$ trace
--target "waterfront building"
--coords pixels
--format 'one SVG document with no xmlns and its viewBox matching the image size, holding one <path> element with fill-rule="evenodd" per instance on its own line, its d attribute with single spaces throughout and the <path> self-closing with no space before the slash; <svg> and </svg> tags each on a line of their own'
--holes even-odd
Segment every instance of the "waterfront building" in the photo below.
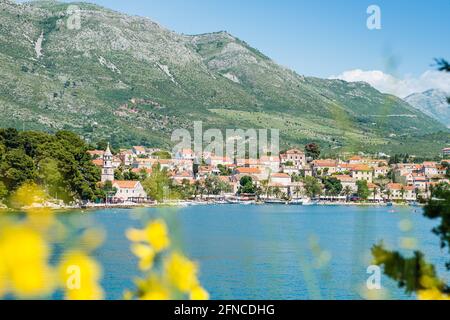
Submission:
<svg viewBox="0 0 450 320">
<path fill-rule="evenodd" d="M 142 185 L 139 181 L 121 181 L 117 180 L 113 182 L 113 186 L 117 191 L 113 199 L 114 200 L 124 201 L 128 201 L 137 203 L 145 201 L 147 199 L 147 195 Z"/>
</svg>

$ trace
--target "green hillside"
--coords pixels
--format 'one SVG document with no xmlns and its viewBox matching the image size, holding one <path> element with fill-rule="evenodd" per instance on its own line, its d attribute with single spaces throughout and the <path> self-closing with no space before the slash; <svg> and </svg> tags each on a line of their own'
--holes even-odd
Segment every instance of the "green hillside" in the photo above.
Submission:
<svg viewBox="0 0 450 320">
<path fill-rule="evenodd" d="M 382 94 L 367 84 L 305 77 L 280 66 L 257 50 L 226 32 L 189 36 L 174 33 L 146 18 L 126 15 L 90 4 L 77 4 L 81 9 L 81 27 L 78 31 L 67 28 L 67 5 L 51 1 L 21 4 L 0 0 L 0 126 L 52 131 L 63 129 L 75 131 L 91 141 L 106 138 L 120 145 L 141 144 L 160 146 L 169 146 L 171 132 L 177 128 L 192 128 L 194 120 L 203 120 L 206 127 L 231 128 L 279 128 L 284 145 L 299 145 L 309 141 L 317 141 L 325 149 L 339 151 L 352 150 L 437 154 L 443 145 L 450 141 L 448 129 L 396 97 Z M 42 49 L 38 46 L 42 35 Z M 443 134 L 433 134 L 442 130 Z"/>
</svg>

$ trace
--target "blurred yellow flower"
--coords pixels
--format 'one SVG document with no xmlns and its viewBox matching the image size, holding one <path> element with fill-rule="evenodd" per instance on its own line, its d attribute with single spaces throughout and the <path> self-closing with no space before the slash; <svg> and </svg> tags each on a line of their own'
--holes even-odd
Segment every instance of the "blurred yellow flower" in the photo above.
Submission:
<svg viewBox="0 0 450 320">
<path fill-rule="evenodd" d="M 209 299 L 209 295 L 207 291 L 203 288 L 199 286 L 196 286 L 190 293 L 190 300 L 207 300 Z"/>
<path fill-rule="evenodd" d="M 146 281 L 144 285 L 145 287 L 143 288 L 145 293 L 139 298 L 142 300 L 169 300 L 170 298 L 170 292 L 167 285 L 163 285 L 165 284 L 158 278 L 157 274 L 151 274 L 147 281 Z"/>
<path fill-rule="evenodd" d="M 442 293 L 439 289 L 435 288 L 431 288 L 433 289 L 422 290 L 418 291 L 417 295 L 420 301 L 421 300 L 450 300 L 450 296 Z"/>
<path fill-rule="evenodd" d="M 14 194 L 11 199 L 14 206 L 19 208 L 24 207 L 30 206 L 34 204 L 42 204 L 46 201 L 47 196 L 45 192 L 42 188 L 37 185 L 33 183 L 29 183 L 21 186 Z"/>
<path fill-rule="evenodd" d="M 47 262 L 49 255 L 49 249 L 45 240 L 41 234 L 28 226 L 23 224 L 11 225 L 1 230 L 0 239 L 0 265 L 3 265 L 2 269 L 8 280 L 10 288 L 18 297 L 35 297 L 49 294 L 53 288 L 52 274 L 51 269 Z"/>
<path fill-rule="evenodd" d="M 135 256 L 136 256 L 140 259 L 139 264 L 139 268 L 143 271 L 147 271 L 151 269 L 153 265 L 153 261 L 155 256 L 155 251 L 150 246 L 143 244 L 134 244 L 131 246 L 131 250 Z"/>
<path fill-rule="evenodd" d="M 154 248 L 157 253 L 162 251 L 168 248 L 170 244 L 170 239 L 169 239 L 167 226 L 163 220 L 159 219 L 149 224 L 145 229 L 146 236 L 149 243 Z"/>
<path fill-rule="evenodd" d="M 131 228 L 126 231 L 126 236 L 130 241 L 135 242 L 144 242 L 146 239 L 146 234 L 144 230 L 142 230 Z"/>
<path fill-rule="evenodd" d="M 190 291 L 198 286 L 197 273 L 198 269 L 196 264 L 188 259 L 180 253 L 173 253 L 165 260 L 164 271 L 165 269 L 165 274 L 171 284 L 179 290 L 184 293 L 189 293 Z"/>
<path fill-rule="evenodd" d="M 66 293 L 65 298 L 69 300 L 98 300 L 103 298 L 103 292 L 98 283 L 101 277 L 101 269 L 96 261 L 83 252 L 79 251 L 74 251 L 66 254 L 63 258 L 59 266 L 59 272 L 61 284 Z"/>
</svg>

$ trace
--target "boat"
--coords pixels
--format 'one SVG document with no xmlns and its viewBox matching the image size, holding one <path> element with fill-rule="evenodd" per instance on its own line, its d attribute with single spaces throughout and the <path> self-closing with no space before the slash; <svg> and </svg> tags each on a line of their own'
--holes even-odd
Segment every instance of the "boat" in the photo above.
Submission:
<svg viewBox="0 0 450 320">
<path fill-rule="evenodd" d="M 285 205 L 286 203 L 286 201 L 277 199 L 268 199 L 263 202 L 266 204 L 278 204 Z"/>
<path fill-rule="evenodd" d="M 391 207 L 393 206 L 393 203 L 392 202 L 388 202 L 387 204 L 386 202 L 386 206 Z"/>
<path fill-rule="evenodd" d="M 302 199 L 294 199 L 288 203 L 290 204 L 288 205 L 303 205 L 304 200 Z"/>
</svg>

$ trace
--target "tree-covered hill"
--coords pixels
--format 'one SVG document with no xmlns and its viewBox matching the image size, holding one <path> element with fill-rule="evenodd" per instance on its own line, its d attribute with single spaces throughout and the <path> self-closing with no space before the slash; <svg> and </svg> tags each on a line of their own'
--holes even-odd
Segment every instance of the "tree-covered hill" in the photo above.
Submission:
<svg viewBox="0 0 450 320">
<path fill-rule="evenodd" d="M 192 128 L 194 120 L 203 120 L 206 127 L 229 128 L 279 128 L 284 145 L 301 145 L 309 141 L 319 142 L 325 150 L 403 152 L 434 155 L 450 140 L 447 128 L 396 97 L 382 94 L 365 83 L 349 83 L 338 80 L 326 80 L 302 76 L 277 64 L 262 53 L 227 32 L 221 32 L 190 36 L 174 33 L 146 18 L 125 15 L 94 5 L 83 3 L 76 4 L 81 10 L 81 28 L 76 30 L 67 27 L 69 4 L 47 1 L 19 4 L 6 0 L 0 0 L 0 126 L 53 131 L 72 130 L 91 140 L 108 139 L 116 145 L 144 144 L 158 146 L 169 146 L 171 132 L 177 128 Z M 425 135 L 441 131 L 438 141 L 430 141 Z"/>
</svg>

